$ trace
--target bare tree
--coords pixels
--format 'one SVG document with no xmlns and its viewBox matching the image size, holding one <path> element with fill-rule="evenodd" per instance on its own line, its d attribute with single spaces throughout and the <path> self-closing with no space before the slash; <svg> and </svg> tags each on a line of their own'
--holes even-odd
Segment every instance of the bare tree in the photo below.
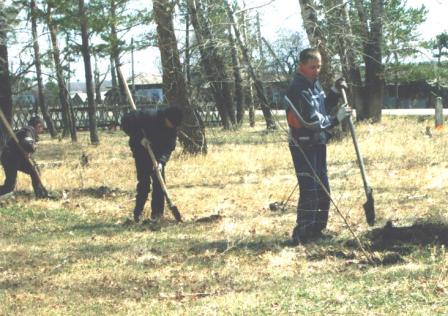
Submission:
<svg viewBox="0 0 448 316">
<path fill-rule="evenodd" d="M 63 70 L 60 57 L 60 51 L 58 46 L 57 35 L 57 27 L 53 21 L 52 17 L 52 13 L 53 7 L 51 3 L 47 3 L 47 23 L 50 34 L 54 64 L 56 69 L 56 75 L 58 84 L 59 96 L 59 100 L 61 104 L 61 108 L 62 112 L 64 127 L 64 133 L 69 132 L 73 142 L 77 142 L 77 136 L 74 118 L 70 109 L 70 102 L 68 93 L 64 79 Z"/>
<path fill-rule="evenodd" d="M 306 31 L 310 44 L 314 47 L 318 49 L 321 54 L 322 60 L 322 66 L 320 76 L 320 80 L 324 89 L 327 90 L 331 87 L 334 78 L 331 69 L 331 58 L 328 51 L 327 46 L 327 40 L 320 26 L 320 23 L 318 19 L 317 6 L 314 0 L 299 0 L 304 27 Z"/>
<path fill-rule="evenodd" d="M 382 35 L 383 25 L 384 5 L 383 0 L 371 0 L 369 9 L 370 19 L 368 19 L 365 7 L 366 3 L 362 0 L 354 0 L 360 21 L 360 29 L 363 46 L 363 55 L 365 66 L 365 90 L 363 106 L 359 114 L 361 119 L 365 118 L 369 118 L 377 121 L 381 121 L 381 110 L 383 105 L 384 91 L 384 68 L 382 62 Z"/>
<path fill-rule="evenodd" d="M 87 97 L 88 101 L 89 130 L 90 132 L 90 140 L 92 144 L 99 144 L 99 139 L 97 131 L 96 114 L 96 103 L 94 97 L 91 58 L 89 45 L 88 24 L 85 5 L 83 0 L 79 0 L 78 2 L 80 21 L 81 34 L 82 42 L 81 51 L 83 56 L 84 64 Z"/>
<path fill-rule="evenodd" d="M 357 57 L 355 39 L 350 19 L 348 3 L 343 0 L 329 0 L 331 7 L 327 9 L 327 19 L 330 20 L 336 39 L 336 46 L 340 59 L 343 76 L 350 82 L 348 97 L 351 105 L 357 106 L 357 111 L 361 111 L 361 106 L 364 102 L 363 97 L 363 83 L 362 83 L 360 67 Z"/>
<path fill-rule="evenodd" d="M 173 18 L 174 2 L 167 0 L 153 0 L 153 6 L 154 16 L 157 26 L 158 44 L 161 55 L 162 66 L 163 70 L 163 79 L 166 97 L 170 106 L 178 106 L 183 108 L 184 118 L 181 128 L 181 133 L 179 138 L 186 152 L 194 154 L 207 152 L 207 146 L 204 127 L 200 125 L 195 112 L 188 99 L 184 75 L 181 71 L 181 67 L 173 23 Z"/>
<path fill-rule="evenodd" d="M 237 27 L 234 17 L 233 12 L 230 6 L 227 2 L 227 0 L 224 0 L 224 2 L 229 19 L 235 33 L 235 38 L 242 53 L 243 59 L 247 67 L 250 76 L 254 82 L 258 97 L 261 103 L 261 107 L 266 123 L 267 129 L 276 129 L 277 127 L 273 118 L 271 111 L 269 107 L 269 103 L 265 94 L 263 85 L 261 81 L 256 74 L 251 62 L 247 48 L 243 44 L 239 30 Z"/>
<path fill-rule="evenodd" d="M 232 59 L 233 71 L 235 82 L 235 92 L 236 114 L 237 124 L 240 125 L 243 123 L 244 114 L 245 110 L 244 101 L 244 94 L 242 82 L 242 78 L 240 69 L 241 67 L 239 62 L 238 53 L 232 32 L 231 26 L 229 24 L 228 31 L 228 36 Z"/>
<path fill-rule="evenodd" d="M 4 11 L 5 10 L 3 0 L 0 3 L 0 84 L 0 107 L 8 121 L 11 123 L 12 121 L 12 98 L 11 83 L 9 75 L 8 62 L 7 35 L 6 36 L 8 22 L 7 23 Z M 1 139 L 3 146 L 6 142 L 8 137 L 2 128 Z"/>
<path fill-rule="evenodd" d="M 41 63 L 40 48 L 38 40 L 37 29 L 37 8 L 35 0 L 30 0 L 30 9 L 31 23 L 33 43 L 34 56 L 34 60 L 36 71 L 37 82 L 38 92 L 38 97 L 37 102 L 47 126 L 47 128 L 52 138 L 53 137 L 57 137 L 57 132 L 54 123 L 48 111 L 47 103 L 46 105 L 43 91 L 42 68 Z"/>
<path fill-rule="evenodd" d="M 207 80 L 210 85 L 216 104 L 216 106 L 221 117 L 222 122 L 225 129 L 230 129 L 236 122 L 234 105 L 230 90 L 229 84 L 227 79 L 225 63 L 222 56 L 218 53 L 216 40 L 212 34 L 210 27 L 204 17 L 205 12 L 201 4 L 201 0 L 187 0 L 188 9 L 192 24 L 195 30 L 196 39 L 198 43 L 198 47 L 201 55 L 201 60 Z"/>
</svg>

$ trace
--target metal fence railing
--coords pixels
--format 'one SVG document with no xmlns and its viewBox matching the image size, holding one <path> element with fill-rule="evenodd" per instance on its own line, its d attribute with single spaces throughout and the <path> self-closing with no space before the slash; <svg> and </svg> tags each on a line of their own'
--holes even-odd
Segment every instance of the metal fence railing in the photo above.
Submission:
<svg viewBox="0 0 448 316">
<path fill-rule="evenodd" d="M 121 120 L 122 116 L 130 110 L 129 105 L 110 105 L 104 106 L 97 106 L 96 115 L 97 127 L 102 128 L 109 128 L 118 126 Z M 211 105 L 196 108 L 196 112 L 200 117 L 203 123 L 208 126 L 215 126 L 220 124 L 221 120 L 219 115 L 215 107 Z M 26 125 L 34 113 L 33 109 L 29 107 L 14 107 L 13 112 L 13 129 L 17 130 Z M 84 105 L 73 107 L 73 113 L 75 120 L 77 129 L 89 129 L 89 122 L 88 107 Z M 62 111 L 58 108 L 50 108 L 49 113 L 57 129 L 62 128 L 63 124 Z M 167 106 L 162 104 L 144 104 L 136 106 L 139 108 L 157 108 Z"/>
</svg>

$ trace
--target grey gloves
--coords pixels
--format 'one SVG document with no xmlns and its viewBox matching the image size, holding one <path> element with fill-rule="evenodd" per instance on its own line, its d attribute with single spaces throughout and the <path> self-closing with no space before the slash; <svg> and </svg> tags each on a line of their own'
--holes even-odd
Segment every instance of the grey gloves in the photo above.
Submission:
<svg viewBox="0 0 448 316">
<path fill-rule="evenodd" d="M 336 117 L 339 123 L 340 123 L 345 119 L 351 115 L 352 111 L 352 109 L 350 107 L 342 106 L 338 111 L 336 115 Z"/>
<path fill-rule="evenodd" d="M 148 148 L 146 147 L 150 146 L 150 141 L 145 137 L 143 137 L 140 142 L 140 143 L 144 148 Z"/>
</svg>

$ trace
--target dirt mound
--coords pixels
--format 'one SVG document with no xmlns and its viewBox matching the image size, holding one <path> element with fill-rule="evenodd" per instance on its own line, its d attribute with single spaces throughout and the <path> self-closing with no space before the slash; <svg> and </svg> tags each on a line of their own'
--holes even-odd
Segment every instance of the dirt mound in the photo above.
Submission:
<svg viewBox="0 0 448 316">
<path fill-rule="evenodd" d="M 408 227 L 397 227 L 393 226 L 392 222 L 388 222 L 384 227 L 372 230 L 367 237 L 372 241 L 372 249 L 379 250 L 397 249 L 397 247 L 404 246 L 405 249 L 407 245 L 418 245 L 439 244 L 448 245 L 448 225 L 440 223 L 416 223 Z"/>
</svg>

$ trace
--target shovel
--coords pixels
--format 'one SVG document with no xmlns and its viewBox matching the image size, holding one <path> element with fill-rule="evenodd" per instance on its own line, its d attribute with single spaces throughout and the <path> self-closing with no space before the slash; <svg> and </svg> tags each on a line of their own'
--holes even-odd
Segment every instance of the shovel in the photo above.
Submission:
<svg viewBox="0 0 448 316">
<path fill-rule="evenodd" d="M 160 171 L 157 167 L 158 164 L 153 151 L 149 145 L 145 146 L 154 167 L 154 171 L 156 175 L 167 201 L 168 206 L 177 222 L 182 222 L 181 215 L 176 205 L 171 200 L 169 195 L 163 178 Z M 136 110 L 136 108 L 132 95 L 130 91 L 127 83 L 121 71 L 120 67 L 117 67 L 118 73 L 124 85 L 127 96 L 132 109 Z M 146 136 L 142 128 L 142 130 L 144 137 Z"/>
<path fill-rule="evenodd" d="M 369 186 L 366 175 L 364 163 L 359 149 L 356 135 L 353 123 L 351 117 L 348 118 L 350 132 L 351 134 L 355 149 L 358 163 L 361 173 L 363 181 L 364 188 L 367 199 L 366 203 L 363 206 L 365 213 L 366 219 L 369 226 L 373 226 L 375 222 L 375 213 L 374 204 L 373 191 L 371 187 Z M 342 88 L 342 93 L 344 104 L 348 104 L 345 90 L 346 89 Z"/>
</svg>

